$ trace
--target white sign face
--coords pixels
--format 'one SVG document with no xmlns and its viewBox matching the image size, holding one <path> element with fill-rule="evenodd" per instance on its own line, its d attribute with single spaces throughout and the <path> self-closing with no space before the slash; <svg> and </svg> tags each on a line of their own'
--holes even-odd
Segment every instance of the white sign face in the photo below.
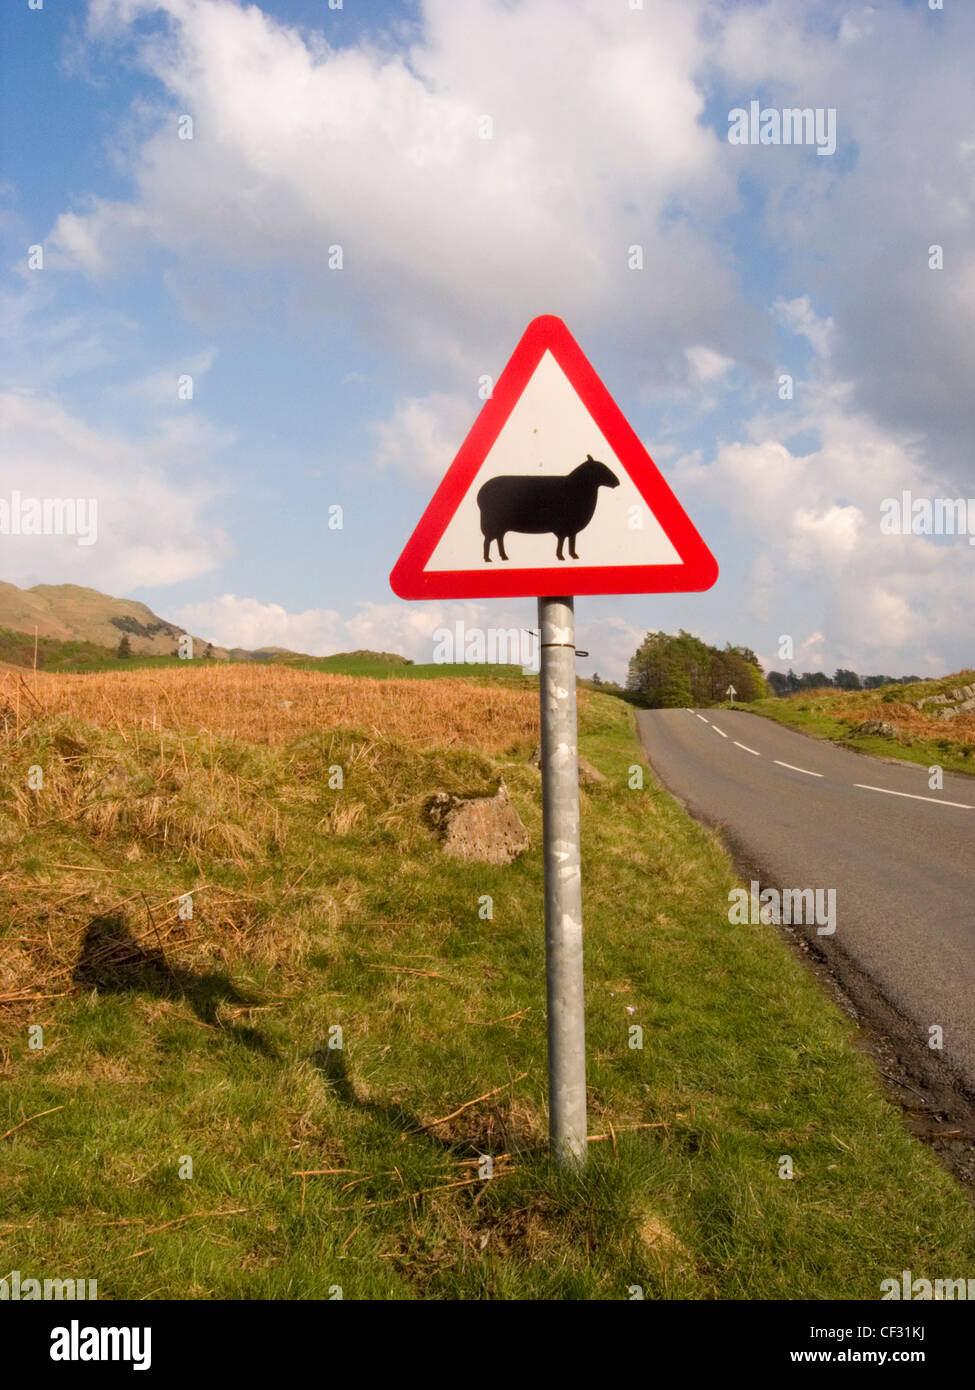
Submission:
<svg viewBox="0 0 975 1390">
<path fill-rule="evenodd" d="M 416 599 L 678 592 L 711 588 L 719 571 L 715 560 L 644 447 L 562 321 L 550 314 L 531 321 L 390 574 L 391 587 L 401 598 Z"/>
<path fill-rule="evenodd" d="M 502 565 L 496 546 L 491 548 L 491 560 L 485 562 L 478 492 L 490 478 L 515 475 L 544 477 L 565 476 L 589 457 L 605 464 L 618 482 L 618 487 L 599 486 L 593 521 L 576 537 L 576 559 L 563 546 L 563 559 L 557 559 L 555 535 L 508 532 L 503 543 L 511 566 L 549 567 L 560 563 L 568 570 L 581 567 L 680 564 L 680 556 L 551 352 L 546 350 L 427 563 L 426 572 L 484 569 Z"/>
</svg>

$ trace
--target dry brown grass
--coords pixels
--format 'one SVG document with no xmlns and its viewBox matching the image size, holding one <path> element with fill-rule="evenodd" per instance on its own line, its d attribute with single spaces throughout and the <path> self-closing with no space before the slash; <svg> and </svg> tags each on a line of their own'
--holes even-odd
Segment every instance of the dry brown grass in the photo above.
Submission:
<svg viewBox="0 0 975 1390">
<path fill-rule="evenodd" d="M 279 745 L 305 733 L 337 728 L 362 731 L 415 746 L 470 747 L 486 753 L 497 753 L 538 734 L 538 695 L 533 689 L 506 689 L 458 679 L 419 680 L 371 679 L 261 666 L 235 666 L 80 674 L 34 672 L 25 679 L 10 673 L 0 674 L 0 701 L 17 719 L 31 710 L 31 695 L 46 712 L 62 712 L 94 726 L 122 731 L 170 729 Z"/>
<path fill-rule="evenodd" d="M 0 674 L 0 1004 L 7 1015 L 35 1008 L 39 998 L 72 992 L 72 973 L 87 927 L 95 917 L 120 917 L 145 949 L 163 948 L 180 965 L 204 972 L 233 955 L 266 965 L 288 965 L 308 947 L 308 932 L 336 931 L 362 908 L 363 887 L 348 836 L 371 842 L 395 831 L 403 846 L 427 836 L 419 804 L 459 757 L 465 779 L 480 788 L 488 772 L 478 757 L 537 739 L 537 697 L 533 691 L 483 686 L 455 679 L 382 681 L 276 669 L 232 666 L 84 674 Z M 193 921 L 181 923 L 174 904 L 182 880 L 195 882 Z M 345 788 L 334 791 L 329 780 L 333 762 L 344 770 Z M 43 785 L 35 789 L 28 778 L 30 768 L 43 767 Z"/>
<path fill-rule="evenodd" d="M 964 711 L 951 719 L 938 718 L 938 706 L 929 705 L 923 711 L 908 701 L 884 701 L 872 692 L 835 693 L 830 690 L 810 690 L 804 698 L 810 709 L 854 726 L 865 721 L 883 721 L 892 724 L 900 738 L 928 740 L 948 738 L 957 743 L 975 742 L 975 710 Z"/>
</svg>

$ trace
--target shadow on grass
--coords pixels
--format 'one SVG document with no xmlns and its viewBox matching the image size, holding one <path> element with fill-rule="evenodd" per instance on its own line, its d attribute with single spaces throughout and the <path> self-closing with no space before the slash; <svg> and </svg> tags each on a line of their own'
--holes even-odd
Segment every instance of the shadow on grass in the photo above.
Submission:
<svg viewBox="0 0 975 1390">
<path fill-rule="evenodd" d="M 409 1138 L 418 1140 L 438 1152 L 458 1158 L 476 1158 L 487 1154 L 516 1153 L 526 1155 L 539 1147 L 518 1133 L 518 1126 L 506 1115 L 503 1105 L 470 1111 L 464 1124 L 460 1122 L 452 1135 L 442 1136 L 442 1125 L 431 1126 L 413 1112 L 402 1107 L 365 1100 L 359 1096 L 349 1075 L 344 1049 L 320 1047 L 311 1054 L 311 1063 L 344 1104 L 370 1115 Z"/>
<path fill-rule="evenodd" d="M 88 923 L 72 977 L 75 984 L 113 994 L 137 993 L 168 1000 L 186 999 L 200 1021 L 220 1029 L 231 1040 L 267 1057 L 278 1058 L 278 1053 L 259 1031 L 249 1027 L 221 1025 L 217 1017 L 218 1007 L 224 1003 L 245 1006 L 258 1002 L 240 992 L 223 972 L 201 974 L 171 965 L 161 948 L 143 946 L 133 935 L 122 917 L 116 916 L 97 916 Z"/>
</svg>

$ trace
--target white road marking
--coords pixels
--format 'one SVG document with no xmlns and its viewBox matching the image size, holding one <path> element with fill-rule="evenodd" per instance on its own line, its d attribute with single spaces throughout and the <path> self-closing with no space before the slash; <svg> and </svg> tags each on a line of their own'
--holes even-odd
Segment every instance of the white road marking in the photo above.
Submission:
<svg viewBox="0 0 975 1390">
<path fill-rule="evenodd" d="M 959 809 L 975 809 L 975 805 L 967 803 L 959 803 L 942 799 L 897 791 L 868 784 L 854 783 L 855 788 L 875 791 L 880 793 L 929 802 Z M 823 774 L 806 769 L 775 759 L 777 765 L 811 776 L 822 778 Z M 735 740 L 733 745 L 755 756 L 762 756 L 759 752 Z M 694 714 L 705 723 L 710 722 L 702 715 L 686 707 L 686 712 Z M 729 736 L 717 726 L 710 724 L 714 731 L 724 738 Z"/>
<path fill-rule="evenodd" d="M 965 803 L 957 803 L 940 799 L 895 791 L 891 789 L 877 787 L 866 784 L 853 784 L 855 787 L 913 799 L 917 799 L 942 805 L 965 809 L 975 809 L 973 805 Z"/>
</svg>

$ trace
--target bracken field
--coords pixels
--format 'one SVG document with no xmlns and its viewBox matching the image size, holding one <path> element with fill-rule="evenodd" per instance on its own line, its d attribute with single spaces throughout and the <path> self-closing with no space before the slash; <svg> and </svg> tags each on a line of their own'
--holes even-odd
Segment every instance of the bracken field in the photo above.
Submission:
<svg viewBox="0 0 975 1390">
<path fill-rule="evenodd" d="M 975 684 L 975 672 L 965 670 L 937 679 L 860 691 L 845 691 L 832 688 L 811 689 L 780 698 L 771 697 L 749 704 L 749 709 L 808 733 L 875 755 L 893 757 L 964 773 L 975 773 L 975 706 L 965 694 Z"/>
<path fill-rule="evenodd" d="M 965 1270 L 975 1254 L 972 1202 L 889 1102 L 847 1019 L 772 930 L 730 927 L 726 907 L 738 879 L 716 834 L 692 821 L 644 767 L 629 705 L 602 692 L 580 693 L 580 749 L 604 777 L 581 788 L 590 1162 L 580 1175 L 553 1170 L 546 1148 L 546 1042 L 540 775 L 529 756 L 537 738 L 537 688 L 524 681 L 360 679 L 247 665 L 68 675 L 7 673 L 0 688 L 0 1264 L 29 1275 L 97 1278 L 99 1298 L 331 1298 L 536 1299 L 695 1298 L 877 1298 L 881 1280 L 906 1269 Z M 448 859 L 426 812 L 436 792 L 492 796 L 503 780 L 530 844 L 510 865 Z M 790 1182 L 779 1176 L 783 1153 L 795 1164 Z"/>
<path fill-rule="evenodd" d="M 441 680 L 434 683 L 391 679 L 382 680 L 290 670 L 271 666 L 231 666 L 65 675 L 38 672 L 25 676 L 11 672 L 0 674 L 0 705 L 15 722 L 28 713 L 58 713 L 125 732 L 172 729 L 279 745 L 299 735 L 333 728 L 354 729 L 416 745 L 434 742 L 447 746 L 464 745 L 492 753 L 538 732 L 538 693 L 530 688 L 515 690 L 463 680 Z"/>
</svg>

